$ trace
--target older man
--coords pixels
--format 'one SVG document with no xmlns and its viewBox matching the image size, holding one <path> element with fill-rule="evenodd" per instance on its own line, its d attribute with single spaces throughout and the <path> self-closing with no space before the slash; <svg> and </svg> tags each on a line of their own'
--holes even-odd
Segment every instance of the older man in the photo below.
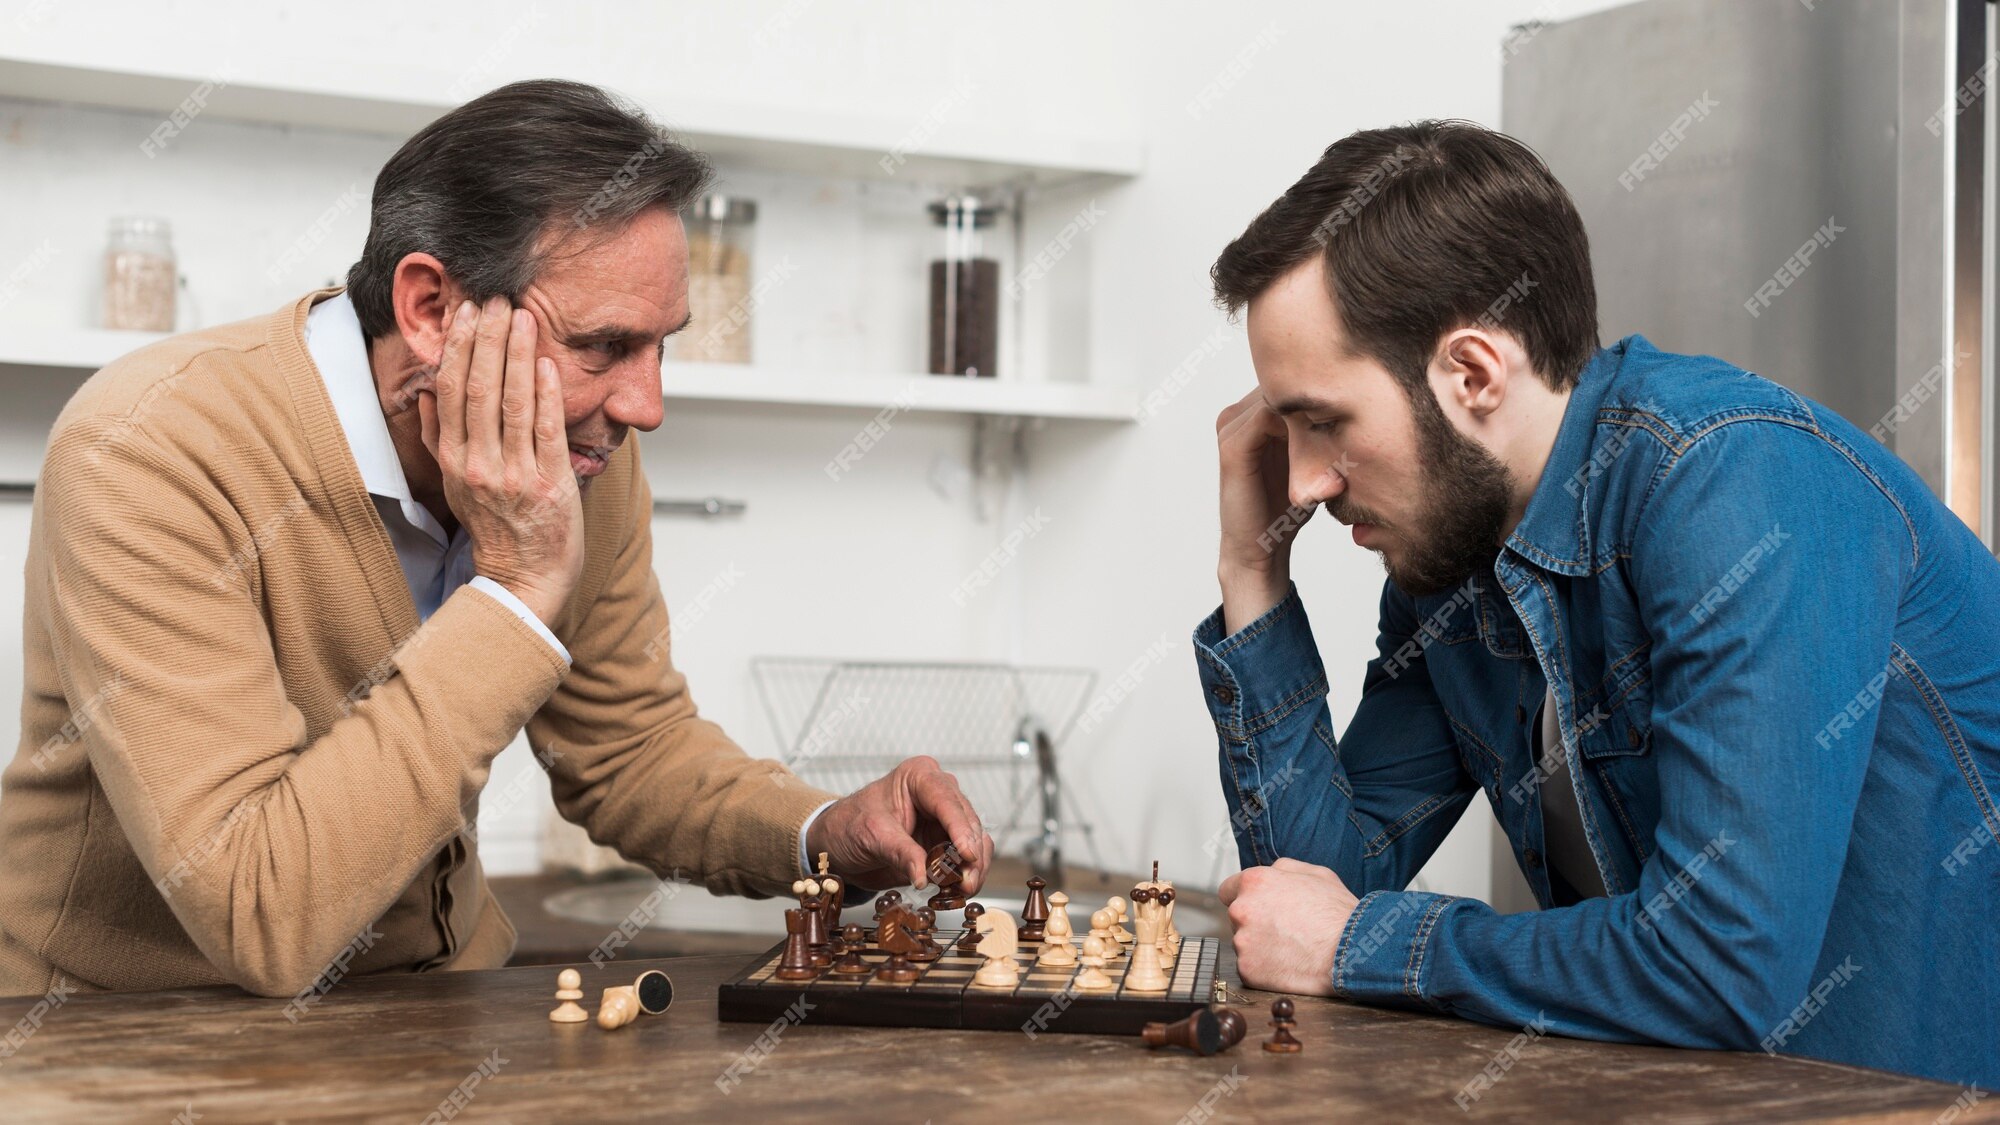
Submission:
<svg viewBox="0 0 2000 1125">
<path fill-rule="evenodd" d="M 838 802 L 738 748 L 698 711 L 664 653 L 669 621 L 652 566 L 649 489 L 629 432 L 661 423 L 661 341 L 688 325 L 686 245 L 678 214 L 708 183 L 707 162 L 598 90 L 570 82 L 509 85 L 444 116 L 409 140 L 377 178 L 369 239 L 345 289 L 314 292 L 263 318 L 167 340 L 118 361 L 86 382 L 55 424 L 40 485 L 28 554 L 23 737 L 0 798 L 0 995 L 63 987 L 141 989 L 228 982 L 271 996 L 306 989 L 338 958 L 348 972 L 494 967 L 507 961 L 515 934 L 488 890 L 467 832 L 492 760 L 525 725 L 564 816 L 653 871 L 691 870 L 719 893 L 775 892 L 821 850 L 858 886 L 923 882 L 926 844 L 953 842 L 976 889 L 991 846 L 952 778 L 921 757 Z"/>
</svg>

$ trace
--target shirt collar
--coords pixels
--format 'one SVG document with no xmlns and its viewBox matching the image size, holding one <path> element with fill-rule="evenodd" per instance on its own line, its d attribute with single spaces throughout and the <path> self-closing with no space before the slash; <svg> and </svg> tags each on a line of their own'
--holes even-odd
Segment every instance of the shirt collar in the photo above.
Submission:
<svg viewBox="0 0 2000 1125">
<path fill-rule="evenodd" d="M 408 503 L 414 500 L 382 411 L 358 316 L 347 293 L 343 290 L 313 306 L 308 313 L 305 332 L 308 353 L 323 379 L 338 422 L 369 494 Z"/>
<path fill-rule="evenodd" d="M 1521 521 L 1506 541 L 1506 546 L 1533 564 L 1557 573 L 1580 575 L 1590 572 L 1590 542 L 1584 500 L 1594 479 L 1604 470 L 1594 457 L 1596 422 L 1600 407 L 1631 350 L 1652 348 L 1643 336 L 1632 335 L 1598 351 L 1585 366 L 1568 400 L 1555 443 Z"/>
</svg>

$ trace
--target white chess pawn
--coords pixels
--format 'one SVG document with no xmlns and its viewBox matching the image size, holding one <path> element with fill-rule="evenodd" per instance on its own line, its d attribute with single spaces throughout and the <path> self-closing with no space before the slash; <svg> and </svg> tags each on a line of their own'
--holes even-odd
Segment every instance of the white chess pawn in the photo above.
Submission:
<svg viewBox="0 0 2000 1125">
<path fill-rule="evenodd" d="M 1121 954 L 1122 950 L 1113 933 L 1112 928 L 1115 922 L 1116 914 L 1108 907 L 1094 912 L 1090 917 L 1091 928 L 1088 936 L 1102 939 L 1106 944 L 1106 954 L 1107 962 L 1116 960 Z"/>
<path fill-rule="evenodd" d="M 1045 923 L 1043 946 L 1037 959 L 1037 964 L 1056 967 L 1065 967 L 1077 965 L 1077 959 L 1073 944 L 1073 929 L 1067 914 L 1068 899 L 1066 893 L 1058 891 L 1047 899 L 1052 913 Z"/>
<path fill-rule="evenodd" d="M 1108 900 L 1106 908 L 1112 911 L 1114 917 L 1111 929 L 1111 936 L 1121 944 L 1131 944 L 1134 940 L 1133 934 L 1126 930 L 1123 924 L 1129 916 L 1127 900 L 1121 896 L 1113 896 Z"/>
<path fill-rule="evenodd" d="M 1081 962 L 1084 967 L 1075 979 L 1074 986 L 1081 990 L 1108 990 L 1115 987 L 1115 981 L 1103 971 L 1107 960 L 1107 947 L 1116 947 L 1115 940 L 1093 934 L 1085 938 L 1082 944 Z"/>
</svg>

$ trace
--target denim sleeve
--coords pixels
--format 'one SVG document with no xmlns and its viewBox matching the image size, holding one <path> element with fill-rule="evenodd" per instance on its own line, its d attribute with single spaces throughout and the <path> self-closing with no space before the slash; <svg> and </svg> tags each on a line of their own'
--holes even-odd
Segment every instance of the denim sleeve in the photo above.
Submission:
<svg viewBox="0 0 2000 1125">
<path fill-rule="evenodd" d="M 1841 450 L 1811 430 L 1766 422 L 1739 422 L 1711 430 L 1663 470 L 1632 530 L 1629 572 L 1650 637 L 1651 755 L 1661 792 L 1661 816 L 1635 891 L 1546 911 L 1501 915 L 1479 902 L 1434 895 L 1375 893 L 1362 899 L 1335 952 L 1336 995 L 1443 1011 L 1504 1026 L 1534 1026 L 1571 1036 L 1712 1048 L 1769 1048 L 1786 1017 L 1813 985 L 1823 943 L 1873 737 L 1883 681 L 1897 674 L 1892 637 L 1903 583 L 1915 549 L 1900 508 Z"/>
<path fill-rule="evenodd" d="M 1197 628 L 1194 638 L 1201 684 L 1219 736 L 1221 780 L 1242 865 L 1268 865 L 1281 856 L 1330 867 L 1357 893 L 1406 886 L 1454 825 L 1476 787 L 1464 770 L 1420 656 L 1411 661 L 1406 643 L 1416 634 L 1416 618 L 1407 597 L 1385 590 L 1377 658 L 1370 662 L 1361 702 L 1344 738 L 1335 740 L 1326 699 L 1328 681 L 1295 586 L 1277 607 L 1225 639 L 1219 609 Z M 1401 650 L 1402 657 L 1389 672 L 1389 656 Z"/>
</svg>

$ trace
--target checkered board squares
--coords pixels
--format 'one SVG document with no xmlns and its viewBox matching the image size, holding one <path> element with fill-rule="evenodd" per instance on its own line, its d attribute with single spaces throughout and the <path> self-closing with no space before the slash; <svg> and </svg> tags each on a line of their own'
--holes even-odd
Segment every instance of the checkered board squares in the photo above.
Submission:
<svg viewBox="0 0 2000 1125">
<path fill-rule="evenodd" d="M 985 958 L 954 948 L 964 931 L 952 928 L 932 935 L 945 951 L 934 963 L 912 963 L 921 975 L 913 982 L 897 984 L 875 980 L 873 973 L 848 976 L 825 972 L 810 982 L 787 982 L 774 979 L 783 949 L 781 942 L 718 990 L 718 1011 L 723 1021 L 766 1022 L 784 1013 L 801 994 L 810 1005 L 806 1022 L 895 1026 L 1020 1029 L 1033 1017 L 1042 1031 L 1135 1034 L 1146 1021 L 1177 1019 L 1210 1002 L 1220 949 L 1215 939 L 1187 937 L 1169 971 L 1169 988 L 1146 993 L 1124 986 L 1131 963 L 1130 945 L 1105 971 L 1116 982 L 1113 990 L 1076 990 L 1072 983 L 1083 966 L 1056 968 L 1034 964 L 1040 945 L 1026 942 L 1016 957 L 1020 970 L 1019 983 L 1005 987 L 978 985 L 972 980 Z M 868 948 L 861 956 L 873 971 L 889 958 L 885 952 Z"/>
</svg>

